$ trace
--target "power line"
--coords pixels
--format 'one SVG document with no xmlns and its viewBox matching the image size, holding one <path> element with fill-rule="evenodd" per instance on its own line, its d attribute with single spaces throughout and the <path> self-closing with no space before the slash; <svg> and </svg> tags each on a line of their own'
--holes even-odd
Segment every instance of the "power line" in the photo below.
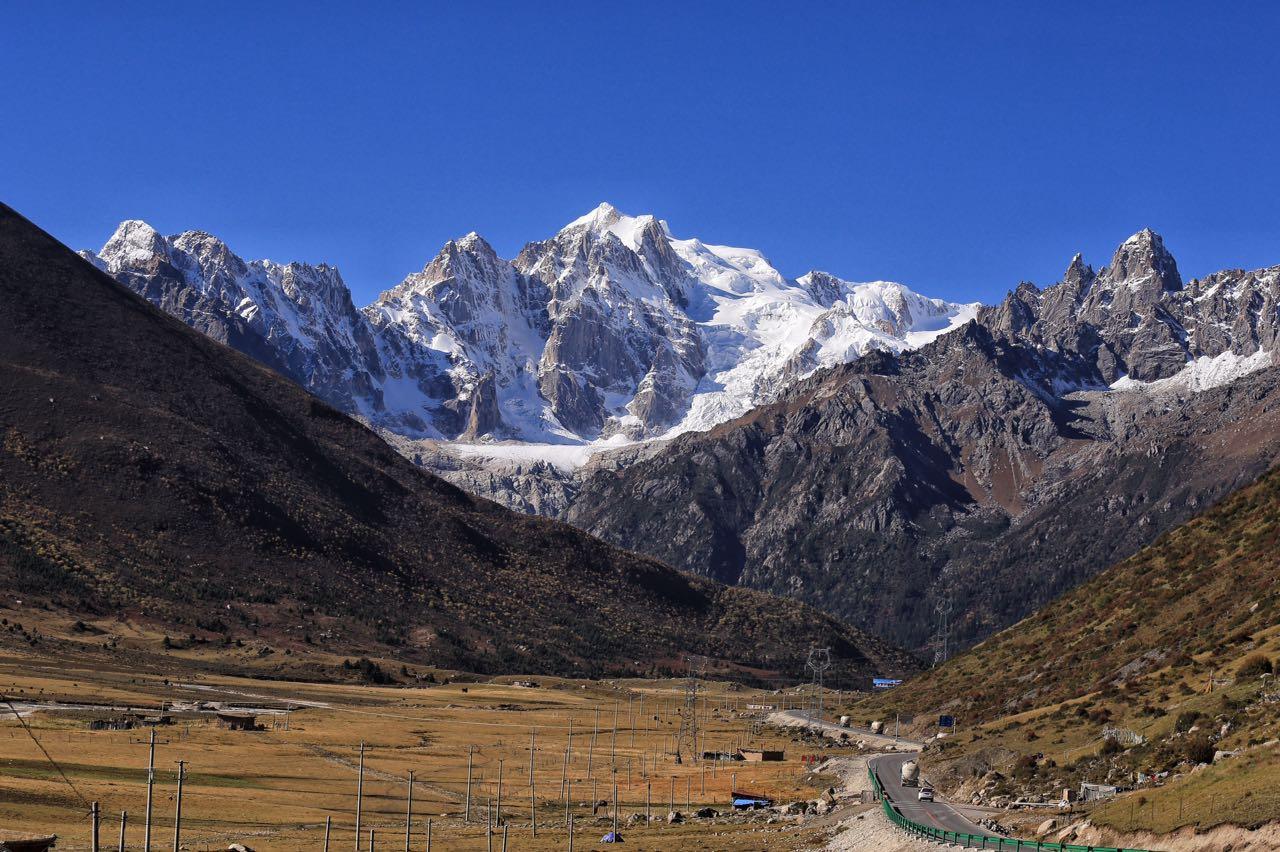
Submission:
<svg viewBox="0 0 1280 852">
<path fill-rule="evenodd" d="M 23 729 L 33 741 L 44 756 L 54 768 L 65 783 L 73 790 L 84 806 L 91 807 L 91 803 L 74 785 L 56 761 L 52 757 L 14 706 L 7 695 L 0 694 L 0 700 L 9 707 Z"/>
</svg>

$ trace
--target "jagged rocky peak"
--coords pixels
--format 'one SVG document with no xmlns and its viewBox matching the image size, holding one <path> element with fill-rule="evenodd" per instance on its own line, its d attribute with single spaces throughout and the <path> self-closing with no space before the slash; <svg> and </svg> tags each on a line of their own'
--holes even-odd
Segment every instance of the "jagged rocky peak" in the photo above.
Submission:
<svg viewBox="0 0 1280 852">
<path fill-rule="evenodd" d="M 1128 238 L 1117 248 L 1111 263 L 1103 273 L 1108 282 L 1117 286 L 1123 285 L 1132 290 L 1145 292 L 1157 297 L 1162 293 L 1176 291 L 1182 289 L 1182 281 L 1173 256 L 1168 252 L 1160 235 L 1147 228 Z"/>
<path fill-rule="evenodd" d="M 224 241 L 204 231 L 187 231 L 172 238 L 170 242 L 175 249 L 191 258 L 204 271 L 224 271 L 237 276 L 245 274 L 247 267 L 245 261 L 231 251 Z"/>
<path fill-rule="evenodd" d="M 1077 252 L 1071 260 L 1063 277 L 1063 283 L 1077 292 L 1082 293 L 1091 285 L 1095 277 L 1094 267 L 1085 263 L 1082 254 Z"/>
<path fill-rule="evenodd" d="M 818 270 L 812 270 L 796 280 L 819 304 L 830 307 L 844 295 L 845 282 L 830 273 Z"/>
<path fill-rule="evenodd" d="M 143 220 L 126 220 L 121 222 L 113 234 L 98 252 L 82 252 L 81 255 L 92 255 L 100 260 L 110 272 L 126 266 L 148 262 L 154 257 L 168 257 L 168 244 L 164 237 L 151 226 Z"/>
<path fill-rule="evenodd" d="M 511 273 L 510 265 L 498 257 L 497 253 L 485 239 L 474 231 L 460 238 L 446 242 L 437 255 L 426 264 L 420 273 L 410 275 L 396 287 L 381 295 L 379 302 L 403 290 L 423 290 L 447 281 L 460 282 L 472 282 L 483 288 L 492 286 L 495 282 Z"/>
</svg>

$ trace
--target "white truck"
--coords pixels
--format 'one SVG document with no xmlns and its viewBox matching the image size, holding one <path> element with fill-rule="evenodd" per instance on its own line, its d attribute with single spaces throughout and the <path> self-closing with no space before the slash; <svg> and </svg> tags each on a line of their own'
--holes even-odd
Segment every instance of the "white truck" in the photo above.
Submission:
<svg viewBox="0 0 1280 852">
<path fill-rule="evenodd" d="M 843 715 L 839 717 L 839 726 L 845 728 L 850 727 L 851 720 L 849 715 Z"/>
<path fill-rule="evenodd" d="M 883 722 L 878 720 L 871 722 L 870 729 L 873 734 L 880 734 L 883 729 Z"/>
<path fill-rule="evenodd" d="M 903 787 L 915 787 L 919 786 L 919 766 L 916 761 L 908 760 L 902 764 L 901 771 L 901 782 Z"/>
</svg>

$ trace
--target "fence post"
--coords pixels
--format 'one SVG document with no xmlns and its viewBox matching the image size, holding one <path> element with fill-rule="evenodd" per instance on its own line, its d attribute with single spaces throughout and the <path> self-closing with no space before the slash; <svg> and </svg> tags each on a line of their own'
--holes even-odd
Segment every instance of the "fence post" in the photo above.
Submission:
<svg viewBox="0 0 1280 852">
<path fill-rule="evenodd" d="M 90 813 L 91 819 L 91 846 L 92 852 L 99 852 L 99 822 L 100 818 L 99 803 L 95 801 L 91 803 L 91 809 Z"/>
<path fill-rule="evenodd" d="M 126 828 L 128 817 L 127 811 L 121 811 L 121 817 L 119 837 L 118 852 L 125 852 L 125 846 Z"/>
<path fill-rule="evenodd" d="M 323 852 L 329 852 L 329 848 L 331 831 L 331 816 L 327 816 L 326 819 Z"/>
</svg>

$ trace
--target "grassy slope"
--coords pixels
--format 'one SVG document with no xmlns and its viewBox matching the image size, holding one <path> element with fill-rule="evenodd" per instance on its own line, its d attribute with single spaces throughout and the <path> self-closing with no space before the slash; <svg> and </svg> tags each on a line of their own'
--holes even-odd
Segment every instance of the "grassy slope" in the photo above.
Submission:
<svg viewBox="0 0 1280 852">
<path fill-rule="evenodd" d="M 962 727 L 957 738 L 931 747 L 926 762 L 955 785 L 993 768 L 1011 777 L 1010 789 L 1047 792 L 1085 780 L 1123 780 L 1132 770 L 1172 772 L 1171 784 L 1141 793 L 1149 813 L 1135 812 L 1134 824 L 1167 830 L 1179 824 L 1251 823 L 1280 818 L 1280 797 L 1257 793 L 1280 780 L 1280 760 L 1275 747 L 1261 745 L 1280 735 L 1280 704 L 1260 701 L 1261 679 L 1235 676 L 1244 660 L 1259 653 L 1274 661 L 1280 652 L 1280 471 L 1273 472 L 1031 617 L 932 671 L 854 708 L 856 715 L 875 719 L 899 711 L 920 713 L 922 721 L 941 712 L 958 716 Z M 1193 771 L 1186 758 L 1192 736 L 1174 729 L 1179 715 L 1199 712 L 1198 726 L 1218 750 L 1246 749 L 1243 755 L 1206 770 Z M 1109 725 L 1134 731 L 1146 737 L 1147 744 L 1103 756 L 1104 731 Z M 1132 805 L 1124 801 L 1099 811 L 1100 821 L 1128 828 Z M 1018 757 L 1040 753 L 1038 762 Z"/>
<path fill-rule="evenodd" d="M 758 669 L 800 674 L 807 643 L 833 644 L 852 678 L 882 667 L 911 670 L 912 660 L 832 619 L 797 604 L 708 582 L 603 543 L 566 525 L 513 513 L 468 495 L 413 466 L 366 429 L 267 369 L 170 318 L 107 277 L 8 208 L 0 207 L 0 591 L 32 605 L 99 615 L 115 611 L 215 642 L 243 636 L 266 637 L 277 647 L 320 647 L 472 669 L 590 674 L 671 669 L 685 652 L 704 653 Z"/>
</svg>

